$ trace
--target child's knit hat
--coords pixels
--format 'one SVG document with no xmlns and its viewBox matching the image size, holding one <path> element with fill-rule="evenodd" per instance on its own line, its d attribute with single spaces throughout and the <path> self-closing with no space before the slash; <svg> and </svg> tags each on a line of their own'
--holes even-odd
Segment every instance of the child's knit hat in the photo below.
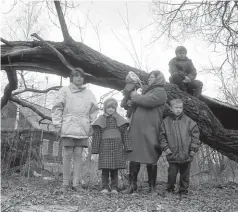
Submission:
<svg viewBox="0 0 238 212">
<path fill-rule="evenodd" d="M 111 98 L 106 99 L 104 102 L 104 111 L 110 106 L 116 109 L 118 107 L 118 103 L 117 100 L 111 97 Z"/>
<path fill-rule="evenodd" d="M 187 49 L 183 46 L 179 46 L 175 49 L 175 53 L 177 56 L 178 52 L 184 51 L 187 55 Z"/>
</svg>

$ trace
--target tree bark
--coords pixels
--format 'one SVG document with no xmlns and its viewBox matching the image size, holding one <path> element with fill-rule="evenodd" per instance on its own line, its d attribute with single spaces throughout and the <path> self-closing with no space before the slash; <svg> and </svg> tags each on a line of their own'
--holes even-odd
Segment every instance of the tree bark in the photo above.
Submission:
<svg viewBox="0 0 238 212">
<path fill-rule="evenodd" d="M 201 100 L 200 100 L 182 91 L 175 85 L 167 83 L 165 87 L 168 96 L 168 100 L 175 98 L 180 98 L 183 100 L 185 113 L 195 121 L 197 122 L 201 133 L 201 141 L 207 144 L 238 163 L 238 126 L 237 122 L 238 118 L 238 109 L 202 95 Z M 65 43 L 47 42 L 63 55 L 68 62 L 74 67 L 81 67 L 87 74 L 87 81 L 97 85 L 118 90 L 122 90 L 125 85 L 125 77 L 129 71 L 133 71 L 139 76 L 142 81 L 146 82 L 148 77 L 148 73 L 118 62 L 113 60 L 83 44 L 75 41 L 74 45 Z M 9 67 L 16 70 L 23 70 L 36 71 L 46 73 L 56 74 L 61 76 L 68 77 L 70 72 L 55 53 L 46 48 L 42 41 L 20 42 L 7 42 L 6 45 L 1 45 L 1 65 L 2 69 L 7 71 Z M 220 114 L 224 113 L 228 114 L 225 116 Z M 228 128 L 229 129 L 224 129 L 223 125 Z M 217 115 L 215 116 L 212 111 Z"/>
</svg>

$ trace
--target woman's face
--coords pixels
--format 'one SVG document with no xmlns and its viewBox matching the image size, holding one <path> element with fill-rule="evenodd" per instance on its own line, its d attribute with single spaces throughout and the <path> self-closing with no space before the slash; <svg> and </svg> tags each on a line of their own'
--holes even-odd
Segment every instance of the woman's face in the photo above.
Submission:
<svg viewBox="0 0 238 212">
<path fill-rule="evenodd" d="M 148 83 L 149 87 L 150 85 L 154 84 L 156 77 L 155 78 L 154 74 L 152 74 L 149 76 Z"/>
<path fill-rule="evenodd" d="M 76 71 L 76 73 L 73 77 L 72 83 L 78 87 L 82 86 L 84 82 L 84 78 L 79 74 L 81 73 L 77 73 Z"/>
</svg>

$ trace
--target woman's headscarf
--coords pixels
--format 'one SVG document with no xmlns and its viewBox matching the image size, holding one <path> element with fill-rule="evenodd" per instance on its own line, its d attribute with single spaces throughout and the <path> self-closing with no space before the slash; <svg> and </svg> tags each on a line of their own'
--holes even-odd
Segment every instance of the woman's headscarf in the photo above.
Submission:
<svg viewBox="0 0 238 212">
<path fill-rule="evenodd" d="M 153 74 L 155 77 L 156 78 L 154 83 L 151 85 L 150 86 L 158 85 L 160 86 L 164 86 L 166 82 L 165 79 L 164 75 L 161 71 L 157 70 L 152 71 L 149 75 L 150 76 Z"/>
<path fill-rule="evenodd" d="M 149 75 L 149 77 L 152 73 L 155 77 L 155 80 L 153 84 L 145 86 L 142 92 L 144 94 L 155 87 L 160 86 L 164 87 L 164 86 L 166 82 L 164 75 L 161 71 L 157 70 L 152 71 Z"/>
</svg>

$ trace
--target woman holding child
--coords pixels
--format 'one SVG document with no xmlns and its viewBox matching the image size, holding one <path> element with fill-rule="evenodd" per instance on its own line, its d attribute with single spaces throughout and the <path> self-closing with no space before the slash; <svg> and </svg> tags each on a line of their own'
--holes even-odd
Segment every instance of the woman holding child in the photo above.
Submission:
<svg viewBox="0 0 238 212">
<path fill-rule="evenodd" d="M 167 97 L 166 93 L 164 89 L 165 81 L 164 75 L 159 71 L 152 71 L 149 76 L 148 83 L 148 87 L 144 88 L 142 94 L 138 94 L 135 90 L 131 94 L 131 100 L 129 100 L 128 104 L 133 104 L 134 102 L 137 106 L 133 114 L 131 119 L 131 123 L 129 131 L 129 135 L 133 151 L 128 155 L 129 165 L 130 180 L 130 184 L 125 193 L 132 193 L 137 190 L 137 178 L 140 168 L 140 164 L 147 164 L 148 179 L 150 192 L 155 191 L 157 171 L 157 162 L 161 154 L 162 153 L 158 143 L 159 137 L 159 131 L 162 120 L 164 110 Z"/>
</svg>

